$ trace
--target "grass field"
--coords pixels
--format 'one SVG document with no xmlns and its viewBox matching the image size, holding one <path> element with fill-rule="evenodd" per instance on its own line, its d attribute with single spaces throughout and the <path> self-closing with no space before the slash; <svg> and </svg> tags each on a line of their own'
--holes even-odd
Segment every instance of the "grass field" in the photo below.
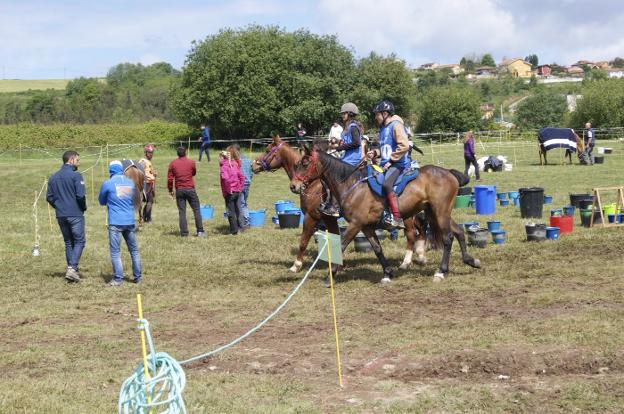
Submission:
<svg viewBox="0 0 624 414">
<path fill-rule="evenodd" d="M 208 360 L 186 367 L 187 385 L 184 396 L 190 413 L 323 413 L 327 412 L 408 413 L 518 413 L 621 412 L 624 406 L 623 247 L 624 228 L 581 229 L 577 212 L 574 233 L 555 242 L 527 243 L 519 212 L 515 207 L 498 208 L 496 215 L 510 236 L 504 245 L 469 250 L 484 266 L 476 271 L 462 264 L 455 243 L 451 261 L 451 271 L 443 283 L 431 283 L 442 253 L 429 251 L 430 264 L 399 272 L 390 286 L 380 287 L 381 269 L 372 253 L 359 254 L 349 247 L 345 257 L 348 267 L 338 278 L 336 297 L 345 387 L 337 386 L 329 291 L 321 285 L 326 272 L 319 268 L 287 307 L 263 329 L 235 347 Z M 4 268 L 0 278 L 0 354 L 0 413 L 114 413 L 120 385 L 140 361 L 140 343 L 136 325 L 135 293 L 143 293 L 145 313 L 153 331 L 156 348 L 181 360 L 224 344 L 252 327 L 280 304 L 302 275 L 289 274 L 299 235 L 297 230 L 279 230 L 268 224 L 235 237 L 227 235 L 216 162 L 200 164 L 197 180 L 201 203 L 215 205 L 215 219 L 205 222 L 208 239 L 178 238 L 177 208 L 165 192 L 166 167 L 174 152 L 158 150 L 154 161 L 160 174 L 153 222 L 138 235 L 144 270 L 144 284 L 112 288 L 104 286 L 111 273 L 104 209 L 91 201 L 106 173 L 99 165 L 85 177 L 88 192 L 87 245 L 80 264 L 85 279 L 75 286 L 65 283 L 62 239 L 54 218 L 50 226 L 45 201 L 38 202 L 41 257 L 30 256 L 34 241 L 32 201 L 45 176 L 57 170 L 61 162 L 35 154 L 24 154 L 23 160 L 0 158 L 0 212 L 5 224 L 0 251 Z M 500 191 L 538 185 L 554 196 L 553 207 L 567 205 L 569 193 L 585 192 L 596 186 L 622 185 L 624 144 L 613 142 L 614 153 L 594 167 L 554 165 L 539 167 L 535 147 L 514 153 L 517 161 L 512 172 L 484 174 L 483 184 L 495 184 Z M 272 209 L 277 199 L 297 199 L 288 191 L 286 175 L 281 171 L 255 176 L 251 190 L 250 207 Z M 448 167 L 462 167 L 461 147 L 446 146 L 432 159 Z M 383 240 L 384 251 L 396 270 L 403 257 L 405 243 Z M 467 209 L 453 212 L 456 222 L 488 220 Z M 84 152 L 82 169 L 90 166 L 96 158 Z M 306 269 L 317 249 L 311 242 Z M 129 271 L 127 251 L 123 262 Z M 122 155 L 137 158 L 137 152 Z M 487 152 L 499 152 L 494 145 Z"/>
<path fill-rule="evenodd" d="M 15 92 L 20 92 L 30 90 L 45 90 L 49 89 L 64 90 L 69 80 L 63 79 L 33 80 L 4 79 L 0 81 L 0 93 Z"/>
</svg>

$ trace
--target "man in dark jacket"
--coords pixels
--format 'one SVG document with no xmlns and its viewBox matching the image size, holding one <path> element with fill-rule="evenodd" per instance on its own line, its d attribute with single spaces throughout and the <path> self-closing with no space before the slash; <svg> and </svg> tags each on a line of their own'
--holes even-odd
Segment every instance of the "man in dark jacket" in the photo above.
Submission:
<svg viewBox="0 0 624 414">
<path fill-rule="evenodd" d="M 175 197 L 179 213 L 179 225 L 182 238 L 188 236 L 188 227 L 186 217 L 186 203 L 188 202 L 193 210 L 196 228 L 198 237 L 206 237 L 203 226 L 200 210 L 200 202 L 196 192 L 193 178 L 196 174 L 196 165 L 194 161 L 186 157 L 186 149 L 180 146 L 177 150 L 178 158 L 171 162 L 168 169 L 168 179 L 167 184 L 170 196 L 174 197 L 174 181 L 175 183 Z"/>
<path fill-rule="evenodd" d="M 67 267 L 65 279 L 71 282 L 80 282 L 80 277 L 78 270 L 79 261 L 86 242 L 84 212 L 87 208 L 86 204 L 85 187 L 83 177 L 77 170 L 80 164 L 79 154 L 75 151 L 66 151 L 63 155 L 63 167 L 49 179 L 46 199 L 55 210 L 60 229 L 64 239 Z"/>
</svg>

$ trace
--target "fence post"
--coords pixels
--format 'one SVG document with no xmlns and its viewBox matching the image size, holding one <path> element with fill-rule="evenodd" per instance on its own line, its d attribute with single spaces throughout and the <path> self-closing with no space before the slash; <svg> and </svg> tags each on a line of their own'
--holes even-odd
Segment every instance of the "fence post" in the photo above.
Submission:
<svg viewBox="0 0 624 414">
<path fill-rule="evenodd" d="M 431 156 L 431 164 L 434 165 L 435 165 L 434 158 L 434 153 L 433 138 L 430 138 Z"/>
</svg>

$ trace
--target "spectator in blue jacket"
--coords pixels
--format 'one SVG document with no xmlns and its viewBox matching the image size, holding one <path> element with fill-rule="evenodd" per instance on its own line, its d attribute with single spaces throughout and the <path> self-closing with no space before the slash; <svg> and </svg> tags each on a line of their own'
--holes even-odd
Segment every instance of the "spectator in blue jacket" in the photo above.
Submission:
<svg viewBox="0 0 624 414">
<path fill-rule="evenodd" d="M 120 249 L 122 235 L 126 243 L 132 259 L 133 276 L 134 283 L 141 283 L 141 262 L 135 232 L 135 222 L 133 200 L 136 189 L 133 181 L 124 175 L 121 161 L 115 160 L 110 163 L 109 167 L 110 179 L 103 183 L 98 198 L 100 205 L 106 205 L 108 210 L 109 247 L 113 271 L 113 277 L 109 284 L 111 286 L 120 286 L 123 282 L 124 277 Z"/>
<path fill-rule="evenodd" d="M 197 140 L 201 142 L 199 154 L 199 161 L 201 162 L 202 158 L 202 154 L 205 152 L 206 153 L 207 161 L 210 162 L 210 158 L 209 147 L 211 142 L 210 131 L 208 126 L 202 123 L 201 128 L 201 137 Z"/>
<path fill-rule="evenodd" d="M 70 282 L 80 282 L 79 262 L 86 243 L 84 211 L 87 210 L 84 181 L 82 176 L 77 170 L 80 164 L 79 154 L 75 151 L 67 151 L 62 155 L 63 167 L 49 179 L 46 200 L 55 209 L 56 215 L 64 241 L 67 266 L 65 279 Z"/>
</svg>

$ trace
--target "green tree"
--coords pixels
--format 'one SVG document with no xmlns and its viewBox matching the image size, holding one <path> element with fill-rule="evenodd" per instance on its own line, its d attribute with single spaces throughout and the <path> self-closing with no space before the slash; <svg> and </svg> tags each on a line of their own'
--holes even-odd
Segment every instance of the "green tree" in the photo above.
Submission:
<svg viewBox="0 0 624 414">
<path fill-rule="evenodd" d="M 496 64 L 491 54 L 488 53 L 484 55 L 481 60 L 481 65 L 484 66 L 496 67 Z"/>
<path fill-rule="evenodd" d="M 588 83 L 583 87 L 582 94 L 583 98 L 578 101 L 576 110 L 571 115 L 571 126 L 576 127 L 581 127 L 585 122 L 590 121 L 596 127 L 606 128 L 613 127 L 621 127 L 624 123 L 624 80 L 620 79 L 609 79 L 605 80 Z"/>
<path fill-rule="evenodd" d="M 415 92 L 412 72 L 406 67 L 405 62 L 392 55 L 385 57 L 372 53 L 368 57 L 361 59 L 357 64 L 355 75 L 355 85 L 352 93 L 347 94 L 346 100 L 351 100 L 357 104 L 364 120 L 369 116 L 375 103 L 383 99 L 390 100 L 395 106 L 397 113 L 407 118 L 413 113 L 413 99 Z M 369 118 L 368 126 L 373 126 L 372 118 Z M 433 73 L 433 77 L 445 75 L 437 75 L 435 71 L 426 71 Z"/>
<path fill-rule="evenodd" d="M 547 90 L 542 90 L 537 93 L 523 100 L 518 106 L 516 114 L 516 123 L 519 127 L 524 128 L 536 129 L 548 126 L 561 126 L 563 122 L 567 107 L 566 99 L 563 95 L 551 92 Z"/>
<path fill-rule="evenodd" d="M 420 100 L 420 104 L 418 114 L 418 130 L 421 132 L 431 132 L 452 131 L 456 132 L 465 131 L 476 127 L 479 123 L 481 118 L 479 97 L 473 88 L 456 85 L 431 87 Z"/>
<path fill-rule="evenodd" d="M 474 73 L 477 65 L 473 59 L 465 57 L 463 57 L 460 62 L 460 66 L 464 69 L 465 73 Z"/>
<path fill-rule="evenodd" d="M 531 54 L 527 56 L 526 56 L 524 60 L 529 63 L 530 63 L 533 70 L 535 70 L 539 64 L 539 60 L 537 55 L 535 54 Z"/>
<path fill-rule="evenodd" d="M 617 57 L 610 63 L 612 67 L 619 68 L 624 68 L 624 59 L 620 58 L 621 57 Z"/>
<path fill-rule="evenodd" d="M 179 86 L 172 88 L 170 101 L 177 116 L 190 125 L 198 125 L 203 122 L 208 122 L 217 137 L 230 138 L 242 138 L 266 136 L 274 129 L 287 134 L 293 134 L 296 123 L 302 122 L 310 133 L 327 127 L 337 116 L 337 111 L 346 96 L 346 91 L 352 91 L 355 66 L 351 52 L 339 43 L 334 36 L 318 36 L 304 30 L 288 33 L 276 27 L 251 26 L 242 30 L 226 29 L 200 42 L 194 43 L 185 64 Z"/>
</svg>

